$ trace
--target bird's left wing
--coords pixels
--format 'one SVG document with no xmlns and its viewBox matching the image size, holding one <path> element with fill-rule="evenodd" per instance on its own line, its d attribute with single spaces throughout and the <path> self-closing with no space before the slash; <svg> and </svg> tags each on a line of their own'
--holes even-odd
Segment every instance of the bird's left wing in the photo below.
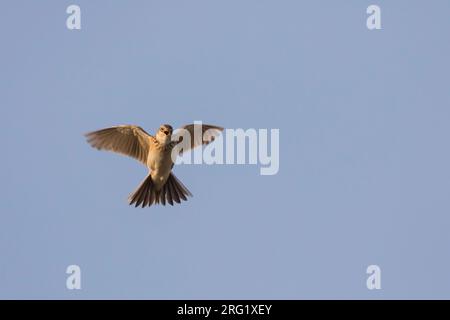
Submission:
<svg viewBox="0 0 450 320">
<path fill-rule="evenodd" d="M 120 125 L 91 132 L 86 134 L 87 141 L 91 146 L 100 150 L 106 150 L 129 156 L 136 159 L 144 164 L 146 164 L 150 146 L 150 141 L 153 137 L 139 126 L 131 125 Z"/>
<path fill-rule="evenodd" d="M 182 127 L 175 133 L 172 140 L 178 143 L 183 143 L 183 147 L 182 151 L 187 151 L 201 145 L 206 145 L 213 141 L 216 137 L 220 135 L 224 128 L 217 126 L 205 124 L 190 124 Z M 184 133 L 188 133 L 189 141 L 184 141 L 185 137 Z"/>
</svg>

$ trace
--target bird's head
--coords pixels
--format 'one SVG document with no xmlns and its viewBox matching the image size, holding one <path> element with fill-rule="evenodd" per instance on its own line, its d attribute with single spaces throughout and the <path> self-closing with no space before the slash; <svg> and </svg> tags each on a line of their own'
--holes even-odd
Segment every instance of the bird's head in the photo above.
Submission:
<svg viewBox="0 0 450 320">
<path fill-rule="evenodd" d="M 161 125 L 156 135 L 158 142 L 165 144 L 169 143 L 171 141 L 171 137 L 173 130 L 172 126 L 171 126 L 167 124 L 163 124 L 165 125 Z"/>
</svg>

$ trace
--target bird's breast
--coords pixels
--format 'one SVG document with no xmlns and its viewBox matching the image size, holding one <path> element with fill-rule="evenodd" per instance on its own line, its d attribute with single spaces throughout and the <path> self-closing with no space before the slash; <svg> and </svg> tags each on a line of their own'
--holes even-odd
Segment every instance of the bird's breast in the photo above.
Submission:
<svg viewBox="0 0 450 320">
<path fill-rule="evenodd" d="M 155 149 L 150 151 L 147 161 L 147 165 L 151 172 L 152 179 L 155 184 L 158 188 L 162 187 L 165 183 L 171 171 L 173 162 L 172 162 L 170 150 L 161 149 Z"/>
</svg>

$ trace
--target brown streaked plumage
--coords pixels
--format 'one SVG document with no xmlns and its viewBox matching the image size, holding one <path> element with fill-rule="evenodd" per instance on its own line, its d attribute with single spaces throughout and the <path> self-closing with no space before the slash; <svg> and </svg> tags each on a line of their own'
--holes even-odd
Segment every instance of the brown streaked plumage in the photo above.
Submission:
<svg viewBox="0 0 450 320">
<path fill-rule="evenodd" d="M 172 151 L 175 146 L 183 141 L 182 135 L 177 135 L 172 139 L 173 128 L 169 125 L 161 125 L 155 136 L 150 135 L 139 126 L 131 125 L 123 125 L 107 128 L 92 132 L 86 134 L 87 141 L 91 146 L 100 150 L 106 150 L 129 156 L 137 160 L 146 165 L 149 170 L 149 174 L 133 193 L 129 197 L 129 204 L 144 207 L 159 204 L 165 205 L 167 201 L 171 205 L 183 201 L 187 201 L 187 196 L 193 196 L 190 192 L 175 176 L 172 172 L 174 164 L 172 158 Z M 191 137 L 191 141 L 187 143 L 184 142 L 184 151 L 203 145 L 210 143 L 223 131 L 222 127 L 207 125 L 191 124 L 180 128 L 187 130 Z M 197 137 L 194 133 L 197 129 L 201 136 Z"/>
</svg>

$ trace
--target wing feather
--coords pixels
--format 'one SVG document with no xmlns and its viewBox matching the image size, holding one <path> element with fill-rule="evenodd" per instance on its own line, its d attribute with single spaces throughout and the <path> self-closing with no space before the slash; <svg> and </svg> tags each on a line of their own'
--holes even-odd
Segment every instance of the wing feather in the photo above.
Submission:
<svg viewBox="0 0 450 320">
<path fill-rule="evenodd" d="M 121 125 L 90 132 L 86 134 L 87 141 L 91 146 L 100 150 L 106 150 L 129 156 L 145 164 L 146 164 L 148 155 L 150 148 L 150 140 L 153 137 L 140 127 L 133 125 Z"/>
<path fill-rule="evenodd" d="M 202 145 L 206 145 L 212 142 L 215 138 L 219 136 L 224 129 L 224 128 L 217 126 L 205 124 L 190 124 L 182 127 L 179 129 L 184 129 L 175 133 L 173 139 L 177 143 L 183 143 L 183 148 L 181 152 L 189 150 Z M 183 141 L 185 138 L 185 130 L 189 134 L 190 142 L 186 143 Z"/>
</svg>

